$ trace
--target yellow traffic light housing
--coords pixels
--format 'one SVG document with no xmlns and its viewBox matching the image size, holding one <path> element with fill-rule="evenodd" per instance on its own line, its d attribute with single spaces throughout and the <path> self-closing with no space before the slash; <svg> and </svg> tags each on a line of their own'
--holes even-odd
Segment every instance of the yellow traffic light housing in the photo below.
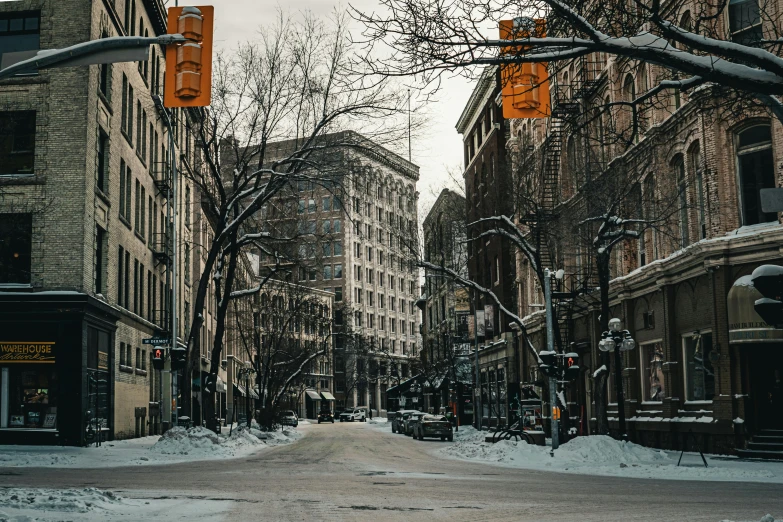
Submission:
<svg viewBox="0 0 783 522">
<path fill-rule="evenodd" d="M 551 107 L 549 85 L 549 80 L 546 63 L 511 63 L 501 65 L 500 69 L 501 81 L 503 115 L 504 119 L 545 118 L 551 114 Z M 541 38 L 546 37 L 545 20 L 541 19 L 518 18 L 513 20 L 501 20 L 499 26 L 501 39 L 510 41 L 527 39 L 532 37 Z M 530 46 L 518 45 L 501 48 L 501 56 L 512 57 L 527 50 Z"/>
<path fill-rule="evenodd" d="M 209 106 L 211 99 L 211 77 L 214 6 L 185 6 L 168 8 L 167 33 L 172 34 L 181 34 L 187 39 L 186 43 L 166 46 L 166 68 L 164 80 L 164 107 L 196 107 Z"/>
</svg>

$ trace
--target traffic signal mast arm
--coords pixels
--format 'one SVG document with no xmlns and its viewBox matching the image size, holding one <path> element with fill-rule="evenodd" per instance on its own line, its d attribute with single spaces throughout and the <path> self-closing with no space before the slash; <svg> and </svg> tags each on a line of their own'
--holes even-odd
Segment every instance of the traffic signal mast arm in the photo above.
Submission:
<svg viewBox="0 0 783 522">
<path fill-rule="evenodd" d="M 19 62 L 4 69 L 0 70 L 0 79 L 8 78 L 17 74 L 50 68 L 65 67 L 105 63 L 140 61 L 146 60 L 149 54 L 148 50 L 151 45 L 168 45 L 187 42 L 186 38 L 180 34 L 167 34 L 156 37 L 112 37 L 84 42 L 62 49 L 41 50 L 33 57 Z"/>
</svg>

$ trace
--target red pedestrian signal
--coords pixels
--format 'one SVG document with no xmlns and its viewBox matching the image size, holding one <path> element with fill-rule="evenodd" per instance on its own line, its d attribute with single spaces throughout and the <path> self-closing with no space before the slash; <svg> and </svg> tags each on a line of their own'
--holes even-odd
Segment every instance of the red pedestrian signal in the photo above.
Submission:
<svg viewBox="0 0 783 522">
<path fill-rule="evenodd" d="M 153 358 L 152 360 L 153 364 L 153 368 L 157 370 L 161 370 L 164 368 L 165 356 L 165 350 L 162 348 L 153 348 Z"/>
</svg>

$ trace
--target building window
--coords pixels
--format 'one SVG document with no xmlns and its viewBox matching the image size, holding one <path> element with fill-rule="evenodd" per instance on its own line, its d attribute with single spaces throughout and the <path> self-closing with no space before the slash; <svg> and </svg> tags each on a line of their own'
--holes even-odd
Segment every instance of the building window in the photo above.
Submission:
<svg viewBox="0 0 783 522">
<path fill-rule="evenodd" d="M 640 346 L 640 354 L 642 366 L 642 401 L 662 401 L 665 395 L 663 368 L 664 356 L 663 346 L 661 342 L 652 342 Z"/>
<path fill-rule="evenodd" d="M 731 35 L 731 39 L 735 42 L 744 45 L 756 45 L 763 39 L 761 15 L 758 0 L 729 0 L 729 27 Z"/>
<path fill-rule="evenodd" d="M 106 194 L 108 191 L 108 172 L 107 172 L 109 163 L 108 158 L 108 145 L 109 143 L 108 136 L 100 129 L 97 142 L 97 165 L 96 186 Z"/>
<path fill-rule="evenodd" d="M 343 275 L 342 268 L 342 264 L 335 264 L 334 266 L 334 270 L 333 275 L 334 279 L 342 279 Z"/>
<path fill-rule="evenodd" d="M 100 226 L 96 226 L 95 247 L 94 282 L 94 290 L 96 294 L 101 294 L 104 292 L 105 268 L 104 254 L 106 251 L 106 233 Z"/>
<path fill-rule="evenodd" d="M 760 199 L 760 190 L 764 188 L 772 188 L 776 187 L 771 138 L 771 129 L 769 125 L 757 125 L 744 130 L 737 135 L 737 163 L 740 189 L 742 225 L 750 225 L 777 220 L 777 213 L 764 213 L 761 208 Z"/>
<path fill-rule="evenodd" d="M 342 244 L 339 242 L 334 242 L 333 245 L 333 255 L 336 256 L 341 256 L 342 254 Z"/>
<path fill-rule="evenodd" d="M 335 287 L 334 290 L 335 298 L 334 296 L 334 301 L 337 302 L 341 302 L 342 300 L 343 288 L 341 287 Z"/>
<path fill-rule="evenodd" d="M 0 113 L 0 175 L 19 174 L 32 174 L 34 170 L 36 111 L 9 111 Z"/>
<path fill-rule="evenodd" d="M 323 270 L 323 280 L 331 280 L 332 278 L 332 266 L 327 264 L 328 265 L 324 265 Z"/>
<path fill-rule="evenodd" d="M 710 356 L 713 352 L 712 333 L 699 333 L 683 337 L 685 368 L 686 401 L 696 401 L 713 400 L 715 393 L 715 375 Z"/>
<path fill-rule="evenodd" d="M 687 188 L 684 162 L 682 156 L 678 155 L 672 163 L 672 167 L 676 181 L 676 185 L 678 193 L 679 209 L 679 220 L 680 246 L 683 248 L 689 245 L 689 223 L 688 216 L 689 212 L 687 194 Z"/>
<path fill-rule="evenodd" d="M 29 285 L 31 281 L 31 257 L 32 235 L 32 214 L 0 214 L 0 284 L 18 284 Z"/>
<path fill-rule="evenodd" d="M 32 57 L 31 51 L 36 51 L 40 49 L 40 12 L 33 11 L 25 12 L 12 12 L 0 14 L 0 62 L 4 62 L 3 67 L 8 66 L 24 59 Z M 9 53 L 26 53 L 12 57 Z"/>
<path fill-rule="evenodd" d="M 691 170 L 694 174 L 697 194 L 696 195 L 696 208 L 698 227 L 699 238 L 704 240 L 707 236 L 706 229 L 706 203 L 705 184 L 699 146 L 697 142 L 691 149 L 689 153 L 689 163 Z"/>
</svg>

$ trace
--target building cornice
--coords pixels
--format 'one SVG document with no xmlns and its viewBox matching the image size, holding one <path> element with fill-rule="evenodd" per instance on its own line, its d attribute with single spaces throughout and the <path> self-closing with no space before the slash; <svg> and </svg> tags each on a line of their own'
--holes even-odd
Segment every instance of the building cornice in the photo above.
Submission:
<svg viewBox="0 0 783 522">
<path fill-rule="evenodd" d="M 468 101 L 461 114 L 455 127 L 459 134 L 464 134 L 471 127 L 476 118 L 477 114 L 490 98 L 491 93 L 495 86 L 495 82 L 497 66 L 489 66 L 484 69 Z"/>
</svg>

